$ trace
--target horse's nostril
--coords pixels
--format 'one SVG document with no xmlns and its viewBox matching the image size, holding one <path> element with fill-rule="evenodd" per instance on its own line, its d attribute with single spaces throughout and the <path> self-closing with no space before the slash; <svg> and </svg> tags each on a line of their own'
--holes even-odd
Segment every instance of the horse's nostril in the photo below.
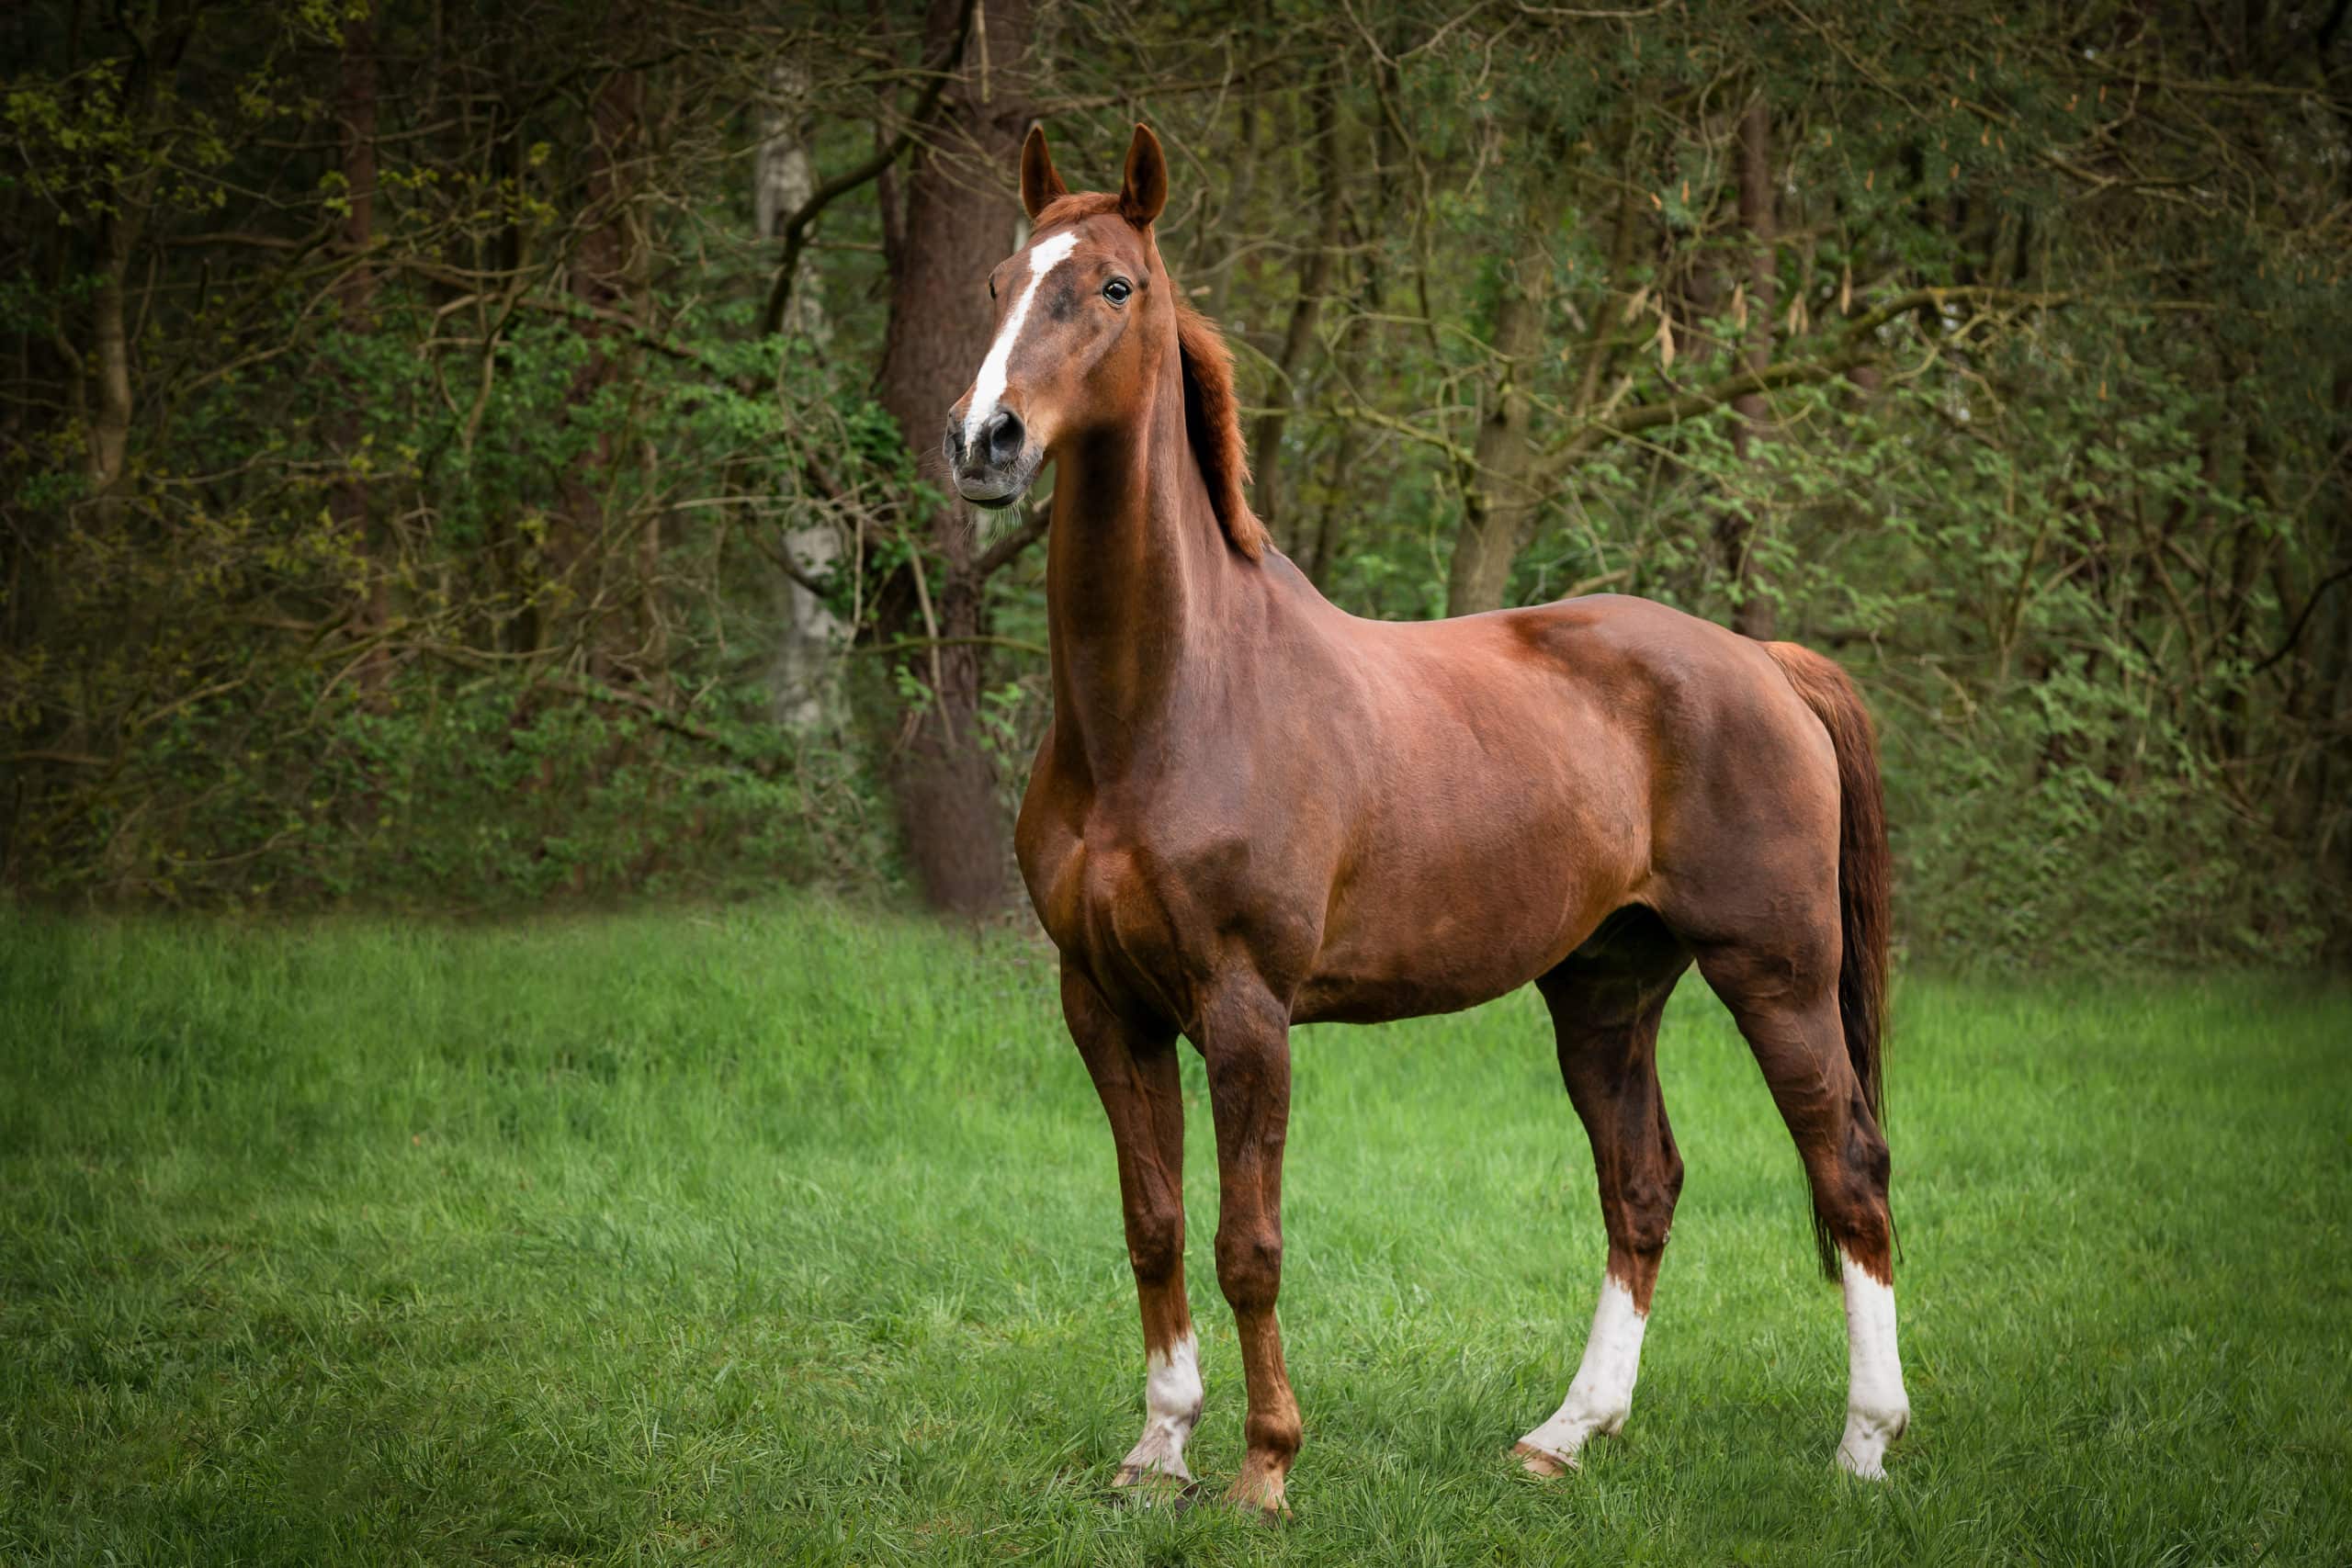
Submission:
<svg viewBox="0 0 2352 1568">
<path fill-rule="evenodd" d="M 995 465 L 1009 464 L 1021 455 L 1025 434 L 1021 420 L 1010 411 L 1001 411 L 990 420 L 983 434 L 986 457 Z"/>
<path fill-rule="evenodd" d="M 960 467 L 963 452 L 963 445 L 959 422 L 951 416 L 947 422 L 943 437 L 943 448 L 944 456 L 951 468 Z"/>
</svg>

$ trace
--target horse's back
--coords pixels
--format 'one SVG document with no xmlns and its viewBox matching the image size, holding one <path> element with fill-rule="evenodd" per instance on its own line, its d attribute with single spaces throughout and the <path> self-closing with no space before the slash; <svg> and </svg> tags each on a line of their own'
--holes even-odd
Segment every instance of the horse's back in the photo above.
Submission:
<svg viewBox="0 0 2352 1568">
<path fill-rule="evenodd" d="M 1467 689 L 1470 725 L 1418 722 L 1436 744 L 1424 745 L 1417 818 L 1394 837 L 1415 844 L 1443 843 L 1450 899 L 1484 892 L 1488 908 L 1511 908 L 1504 946 L 1514 966 L 1539 950 L 1551 961 L 1583 941 L 1611 911 L 1634 903 L 1664 910 L 1721 903 L 1726 885 L 1761 874 L 1777 883 L 1834 877 L 1838 801 L 1835 756 L 1826 733 L 1765 645 L 1655 601 L 1611 593 L 1421 625 L 1423 690 L 1442 710 Z"/>
<path fill-rule="evenodd" d="M 1505 613 L 1533 657 L 1545 661 L 1564 682 L 1607 708 L 1618 723 L 1643 727 L 1648 745 L 1668 750 L 1678 774 L 1698 764 L 1701 775 L 1735 787 L 1759 767 L 1824 775 L 1835 770 L 1826 734 L 1768 645 L 1656 601 L 1612 593 L 1571 599 Z"/>
</svg>

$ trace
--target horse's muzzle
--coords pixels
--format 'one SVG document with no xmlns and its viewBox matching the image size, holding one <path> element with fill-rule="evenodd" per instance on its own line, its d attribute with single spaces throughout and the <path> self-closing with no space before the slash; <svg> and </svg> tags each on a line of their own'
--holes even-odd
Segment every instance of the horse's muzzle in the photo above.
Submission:
<svg viewBox="0 0 2352 1568">
<path fill-rule="evenodd" d="M 1023 423 L 1012 411 L 999 409 L 984 423 L 976 439 L 967 442 L 963 423 L 950 416 L 943 447 L 960 495 L 967 501 L 983 507 L 1001 510 L 1016 502 L 1034 479 L 1043 456 L 1033 448 Z"/>
</svg>

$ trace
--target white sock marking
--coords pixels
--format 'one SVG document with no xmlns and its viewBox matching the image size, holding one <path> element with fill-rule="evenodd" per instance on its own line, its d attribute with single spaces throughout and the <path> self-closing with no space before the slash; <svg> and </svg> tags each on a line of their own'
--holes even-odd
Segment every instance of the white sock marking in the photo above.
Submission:
<svg viewBox="0 0 2352 1568">
<path fill-rule="evenodd" d="M 1580 1449 L 1592 1433 L 1616 1434 L 1626 1417 L 1637 1375 L 1646 1315 L 1636 1309 L 1629 1290 L 1612 1276 L 1605 1276 L 1582 1360 L 1563 1404 L 1552 1416 L 1521 1440 L 1528 1446 L 1572 1465 Z"/>
<path fill-rule="evenodd" d="M 977 445 L 981 429 L 994 413 L 1004 390 L 1009 362 L 1034 299 L 1046 274 L 1069 255 L 1078 243 L 1079 234 L 1073 229 L 1038 243 L 1029 254 L 1030 276 L 977 374 L 965 422 L 964 437 L 967 448 Z"/>
<path fill-rule="evenodd" d="M 1130 1481 L 1159 1473 L 1188 1483 L 1193 1480 L 1182 1452 L 1203 1406 L 1204 1388 L 1199 1371 L 1196 1339 L 1188 1333 L 1167 1352 L 1148 1351 L 1147 1358 L 1146 1421 L 1141 1438 L 1123 1461 L 1121 1480 Z"/>
<path fill-rule="evenodd" d="M 1849 1388 L 1847 1426 L 1837 1454 L 1839 1465 L 1852 1474 L 1870 1479 L 1883 1478 L 1884 1450 L 1907 1427 L 1909 1409 L 1898 1355 L 1894 1298 L 1891 1287 L 1879 1282 L 1840 1251 L 1841 1270 L 1849 1346 Z"/>
</svg>

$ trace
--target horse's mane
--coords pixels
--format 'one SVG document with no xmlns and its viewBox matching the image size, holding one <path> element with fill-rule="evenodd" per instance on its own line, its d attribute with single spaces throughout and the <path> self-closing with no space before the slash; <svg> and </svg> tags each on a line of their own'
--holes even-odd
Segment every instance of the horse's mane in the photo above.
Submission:
<svg viewBox="0 0 2352 1568">
<path fill-rule="evenodd" d="M 1261 559 L 1269 536 L 1252 511 L 1243 491 L 1250 477 L 1234 385 L 1231 353 L 1214 322 L 1193 309 L 1179 291 L 1174 299 L 1189 443 L 1203 474 L 1214 510 L 1233 547 L 1250 559 Z M 1109 193 L 1069 193 L 1054 199 L 1035 216 L 1037 230 L 1082 218 L 1117 213 L 1120 198 Z"/>
<path fill-rule="evenodd" d="M 1231 353 L 1216 325 L 1178 296 L 1176 310 L 1188 435 L 1216 513 L 1233 546 L 1249 559 L 1261 558 L 1267 540 L 1266 529 L 1250 508 L 1243 490 L 1250 476 L 1234 387 Z"/>
</svg>

